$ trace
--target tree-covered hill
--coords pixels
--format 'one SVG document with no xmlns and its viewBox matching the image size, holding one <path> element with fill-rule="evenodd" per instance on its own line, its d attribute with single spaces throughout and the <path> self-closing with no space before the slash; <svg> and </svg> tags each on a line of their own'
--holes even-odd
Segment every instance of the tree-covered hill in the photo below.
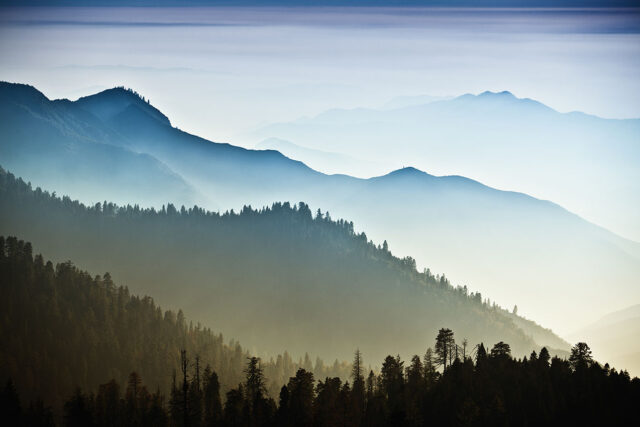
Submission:
<svg viewBox="0 0 640 427">
<path fill-rule="evenodd" d="M 382 359 L 385 349 L 392 348 L 404 355 L 420 354 L 439 328 L 446 324 L 471 343 L 509 341 L 516 354 L 526 354 L 543 345 L 562 343 L 556 336 L 531 322 L 520 321 L 518 325 L 503 311 L 464 287 L 454 288 L 445 277 L 417 271 L 412 258 L 400 259 L 392 255 L 386 245 L 374 246 L 363 233 L 355 233 L 352 222 L 332 220 L 328 213 L 313 214 L 306 204 L 275 203 L 272 207 L 257 210 L 246 207 L 240 212 L 214 213 L 198 208 L 178 209 L 171 204 L 158 210 L 129 206 L 120 207 L 107 202 L 89 206 L 36 189 L 3 170 L 0 176 L 0 233 L 20 236 L 30 241 L 44 253 L 58 261 L 72 260 L 90 271 L 109 271 L 117 282 L 126 285 L 134 292 L 152 295 L 164 307 L 184 309 L 200 321 L 252 346 L 253 353 L 273 355 L 286 348 L 296 357 L 306 352 L 325 358 L 348 359 L 356 346 L 373 360 Z"/>
<path fill-rule="evenodd" d="M 109 274 L 93 276 L 68 262 L 55 265 L 40 255 L 33 255 L 32 245 L 13 237 L 0 237 L 0 377 L 0 381 L 13 380 L 22 396 L 28 401 L 40 398 L 58 411 L 76 387 L 93 388 L 112 379 L 123 383 L 134 370 L 146 378 L 151 391 L 168 392 L 172 381 L 172 371 L 177 368 L 181 350 L 185 349 L 191 355 L 198 356 L 203 368 L 208 365 L 218 374 L 222 392 L 226 392 L 242 380 L 248 352 L 237 341 L 224 342 L 222 334 L 214 334 L 211 329 L 187 320 L 182 312 L 163 311 L 151 298 L 132 295 L 126 287 L 116 286 Z M 267 391 L 276 396 L 280 387 L 299 368 L 304 367 L 319 376 L 348 377 L 349 365 L 343 362 L 324 365 L 319 358 L 313 364 L 307 355 L 304 360 L 296 361 L 287 352 L 272 359 L 264 359 L 261 366 L 269 377 Z"/>
<path fill-rule="evenodd" d="M 0 379 L 4 385 L 0 391 L 0 415 L 6 425 L 19 426 L 97 426 L 212 426 L 227 427 L 282 426 L 400 426 L 415 427 L 427 425 L 631 425 L 640 391 L 640 380 L 594 360 L 586 343 L 575 344 L 568 359 L 552 358 L 545 347 L 520 359 L 513 358 L 509 344 L 499 341 L 489 350 L 481 343 L 473 348 L 465 342 L 456 341 L 452 330 L 443 327 L 431 341 L 423 357 L 415 354 L 407 363 L 399 356 L 385 356 L 377 373 L 366 367 L 357 349 L 351 365 L 337 363 L 326 369 L 319 360 L 314 368 L 309 361 L 296 364 L 286 355 L 267 362 L 248 355 L 237 343 L 226 345 L 208 329 L 187 323 L 182 312 L 164 312 L 148 297 L 131 296 L 126 288 L 115 286 L 109 275 L 91 277 L 68 262 L 54 266 L 40 255 L 33 256 L 32 245 L 13 237 L 0 237 Z"/>
</svg>

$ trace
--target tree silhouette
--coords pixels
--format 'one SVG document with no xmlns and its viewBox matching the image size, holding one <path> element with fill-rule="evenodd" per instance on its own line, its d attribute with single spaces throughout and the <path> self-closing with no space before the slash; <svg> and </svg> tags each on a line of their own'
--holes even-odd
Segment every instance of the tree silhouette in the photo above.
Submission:
<svg viewBox="0 0 640 427">
<path fill-rule="evenodd" d="M 455 344 L 454 335 L 452 330 L 447 328 L 440 329 L 436 338 L 435 350 L 436 356 L 436 363 L 442 366 L 445 371 L 447 368 L 447 364 L 451 364 L 453 360 Z"/>
<path fill-rule="evenodd" d="M 374 427 L 398 426 L 449 425 L 634 425 L 637 402 L 640 397 L 640 380 L 592 360 L 588 346 L 574 346 L 578 368 L 574 368 L 572 361 L 554 357 L 549 365 L 541 365 L 539 357 L 534 351 L 531 358 L 512 359 L 507 343 L 500 342 L 493 346 L 490 357 L 478 346 L 478 360 L 475 366 L 471 358 L 456 360 L 429 385 L 426 380 L 424 365 L 418 356 L 414 356 L 405 371 L 399 357 L 387 356 L 383 363 L 379 380 L 371 370 L 366 381 L 366 398 L 362 425 Z M 200 418 L 191 419 L 190 423 L 199 425 L 296 427 L 355 426 L 358 420 L 352 387 L 338 378 L 326 378 L 317 382 L 315 388 L 313 374 L 301 369 L 281 388 L 278 409 L 272 400 L 265 396 L 259 398 L 262 410 L 255 400 L 253 413 L 249 406 L 256 389 L 265 379 L 259 372 L 258 358 L 248 361 L 245 381 L 227 393 L 224 409 L 220 408 L 216 374 L 206 367 L 203 374 L 204 411 Z M 112 426 L 150 426 L 157 427 L 181 425 L 182 418 L 170 422 L 160 394 L 149 395 L 139 375 L 131 373 L 124 399 L 119 399 L 119 386 L 113 381 L 100 386 L 96 395 L 85 394 L 78 388 L 64 405 L 65 425 Z M 43 404 L 31 404 L 27 413 L 13 409 L 15 425 L 49 426 Z M 4 411 L 21 407 L 16 389 L 10 383 L 3 393 L 0 402 Z M 132 417 L 130 407 L 137 397 L 137 416 Z M 583 369 L 584 363 L 590 363 L 589 368 Z"/>
<path fill-rule="evenodd" d="M 220 386 L 217 374 L 211 370 L 210 366 L 207 366 L 204 371 L 203 380 L 203 386 L 204 422 L 204 426 L 209 427 L 220 426 L 222 419 L 222 408 L 220 396 Z"/>
<path fill-rule="evenodd" d="M 501 342 L 495 344 L 491 350 L 490 355 L 492 358 L 501 359 L 507 359 L 511 357 L 511 350 L 509 345 L 501 341 Z"/>
<path fill-rule="evenodd" d="M 394 423 L 403 423 L 405 418 L 404 403 L 404 365 L 399 356 L 393 357 L 389 355 L 384 360 L 381 371 L 381 381 L 382 391 L 387 401 L 387 410 Z"/>
<path fill-rule="evenodd" d="M 423 365 L 426 386 L 429 387 L 434 384 L 437 378 L 436 362 L 435 358 L 433 354 L 433 350 L 429 346 L 425 353 Z"/>
<path fill-rule="evenodd" d="M 570 356 L 569 361 L 572 367 L 576 370 L 583 369 L 589 367 L 593 362 L 592 355 L 592 351 L 586 343 L 582 342 L 579 342 L 572 347 Z"/>
<path fill-rule="evenodd" d="M 548 364 L 549 366 L 550 356 L 549 352 L 546 347 L 543 347 L 540 351 L 538 358 L 540 364 L 547 368 Z"/>
<path fill-rule="evenodd" d="M 362 361 L 362 356 L 360 351 L 358 348 L 355 353 L 352 368 L 352 372 L 351 377 L 353 381 L 352 394 L 353 412 L 352 416 L 354 425 L 359 426 L 361 422 L 361 418 L 364 411 L 365 399 L 365 382 L 363 374 Z"/>
<path fill-rule="evenodd" d="M 260 359 L 256 357 L 249 357 L 247 367 L 245 370 L 246 378 L 245 388 L 247 401 L 248 401 L 251 408 L 260 400 L 264 398 L 265 390 L 265 384 L 263 371 L 260 365 Z"/>
<path fill-rule="evenodd" d="M 313 420 L 314 381 L 312 373 L 301 368 L 297 371 L 295 376 L 290 378 L 287 388 L 289 392 L 289 399 L 288 404 L 290 419 L 293 426 L 306 425 L 311 425 Z"/>
</svg>

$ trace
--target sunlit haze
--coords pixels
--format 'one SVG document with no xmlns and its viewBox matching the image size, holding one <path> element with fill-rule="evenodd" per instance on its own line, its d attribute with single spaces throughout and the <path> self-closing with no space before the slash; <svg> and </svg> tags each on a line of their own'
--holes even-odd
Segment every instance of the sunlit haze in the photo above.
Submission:
<svg viewBox="0 0 640 427">
<path fill-rule="evenodd" d="M 161 0 L 54 0 L 67 7 L 40 7 L 46 0 L 0 0 L 0 415 L 14 414 L 7 425 L 274 426 L 570 425 L 632 425 L 640 391 L 640 273 L 640 9 L 623 0 L 579 0 L 454 0 L 456 5 L 497 4 L 517 7 L 416 7 L 446 0 L 350 0 L 347 8 L 337 0 L 268 0 L 270 7 L 249 0 Z M 198 6 L 210 2 L 235 7 Z"/>
</svg>

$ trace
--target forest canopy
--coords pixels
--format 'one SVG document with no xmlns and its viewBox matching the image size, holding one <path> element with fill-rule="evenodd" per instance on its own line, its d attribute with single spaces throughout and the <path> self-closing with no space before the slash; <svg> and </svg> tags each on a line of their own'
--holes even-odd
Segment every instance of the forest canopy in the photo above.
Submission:
<svg viewBox="0 0 640 427">
<path fill-rule="evenodd" d="M 196 206 L 189 209 L 168 204 L 159 209 L 102 202 L 89 206 L 31 186 L 8 172 L 0 171 L 0 233 L 18 235 L 32 242 L 52 259 L 62 262 L 70 259 L 91 271 L 109 271 L 116 281 L 126 285 L 136 293 L 152 295 L 160 304 L 175 311 L 183 309 L 202 322 L 255 347 L 264 355 L 276 355 L 286 348 L 296 358 L 307 352 L 329 360 L 350 358 L 355 346 L 375 360 L 386 356 L 381 348 L 389 347 L 406 356 L 420 352 L 442 326 L 446 325 L 471 342 L 509 342 L 515 355 L 523 355 L 546 344 L 554 354 L 568 354 L 569 345 L 550 331 L 497 306 L 479 293 L 470 291 L 466 286 L 453 286 L 444 275 L 437 275 L 428 270 L 418 271 L 412 257 L 398 258 L 392 254 L 387 243 L 374 244 L 349 221 L 333 219 L 328 212 L 312 212 L 305 203 L 277 203 L 259 210 L 246 206 L 239 212 L 210 212 Z"/>
<path fill-rule="evenodd" d="M 130 372 L 135 371 L 145 378 L 151 390 L 170 391 L 172 370 L 177 368 L 181 350 L 197 355 L 203 365 L 209 365 L 218 375 L 223 393 L 242 380 L 245 360 L 250 354 L 236 341 L 224 342 L 223 336 L 200 324 L 187 320 L 183 312 L 163 311 L 151 297 L 132 295 L 127 288 L 115 285 L 109 274 L 93 276 L 68 262 L 55 265 L 40 255 L 34 255 L 31 244 L 12 237 L 0 237 L 0 327 L 2 344 L 0 348 L 0 380 L 13 379 L 20 394 L 29 400 L 40 398 L 57 408 L 77 387 L 92 389 L 111 379 L 124 384 Z M 261 364 L 270 381 L 264 384 L 268 392 L 275 393 L 298 368 L 303 367 L 319 376 L 348 377 L 349 366 L 345 361 L 326 364 L 320 359 L 312 360 L 308 354 L 296 361 L 286 352 Z"/>
<path fill-rule="evenodd" d="M 365 367 L 362 353 L 356 349 L 352 364 L 322 368 L 322 362 L 293 364 L 287 356 L 266 362 L 243 351 L 238 344 L 228 346 L 208 329 L 186 323 L 183 313 L 164 312 L 148 297 L 131 296 L 126 288 L 116 286 L 108 274 L 93 277 L 67 262 L 55 266 L 40 255 L 33 256 L 32 245 L 13 237 L 0 237 L 0 305 L 2 338 L 0 379 L 7 379 L 0 393 L 0 410 L 10 425 L 51 426 L 58 420 L 66 426 L 284 426 L 340 426 L 506 425 L 563 423 L 569 425 L 626 425 L 632 421 L 640 394 L 640 380 L 594 361 L 587 343 L 577 343 L 567 358 L 551 357 L 546 347 L 520 359 L 512 357 L 510 344 L 500 341 L 488 349 L 481 343 L 472 346 L 464 339 L 457 341 L 454 331 L 443 327 L 422 356 L 414 355 L 407 364 L 400 356 L 386 356 L 377 372 Z M 23 406 L 20 395 L 31 403 Z"/>
<path fill-rule="evenodd" d="M 640 393 L 640 380 L 594 360 L 587 343 L 577 343 L 565 357 L 552 356 L 546 346 L 520 358 L 513 356 L 511 344 L 502 340 L 490 346 L 470 341 L 449 328 L 442 328 L 427 342 L 419 343 L 425 350 L 406 361 L 399 355 L 388 355 L 373 365 L 365 363 L 366 353 L 356 350 L 352 363 L 337 362 L 327 365 L 319 358 L 313 363 L 308 355 L 295 363 L 288 353 L 264 360 L 245 350 L 235 341 L 225 344 L 222 335 L 215 335 L 209 328 L 188 322 L 183 312 L 163 311 L 152 298 L 132 295 L 126 287 L 116 285 L 109 274 L 93 276 L 67 261 L 55 265 L 34 252 L 31 244 L 13 237 L 0 237 L 0 330 L 2 334 L 0 378 L 5 384 L 0 394 L 0 408 L 12 425 L 123 426 L 367 426 L 476 425 L 515 425 L 545 423 L 626 425 L 631 422 Z M 440 292 L 458 293 L 446 283 Z"/>
</svg>

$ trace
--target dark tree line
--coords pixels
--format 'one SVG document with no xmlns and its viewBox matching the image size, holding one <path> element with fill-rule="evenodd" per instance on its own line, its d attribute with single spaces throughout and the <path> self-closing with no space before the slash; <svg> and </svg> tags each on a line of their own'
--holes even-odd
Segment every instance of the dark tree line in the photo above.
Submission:
<svg viewBox="0 0 640 427">
<path fill-rule="evenodd" d="M 471 348 L 466 341 L 456 342 L 452 329 L 441 328 L 432 348 L 406 362 L 398 356 L 386 356 L 378 373 L 366 368 L 359 350 L 350 365 L 338 365 L 333 371 L 307 359 L 297 364 L 285 358 L 264 362 L 247 354 L 239 345 L 226 345 L 208 329 L 188 324 L 181 313 L 163 312 L 150 299 L 131 296 L 125 288 L 115 286 L 108 275 L 92 277 L 68 263 L 54 265 L 33 254 L 31 245 L 12 237 L 0 238 L 0 321 L 2 338 L 0 372 L 2 379 L 10 379 L 0 393 L 0 411 L 12 425 L 51 425 L 55 421 L 71 426 L 325 426 L 518 425 L 556 424 L 560 422 L 569 425 L 623 425 L 632 421 L 640 398 L 640 380 L 594 361 L 586 343 L 575 344 L 568 358 L 551 357 L 546 347 L 518 360 L 513 357 L 508 343 L 499 342 L 487 350 L 482 343 Z M 135 372 L 123 377 L 124 369 Z M 28 404 L 21 405 L 20 394 Z"/>
<path fill-rule="evenodd" d="M 326 426 L 408 426 L 444 425 L 448 426 L 571 425 L 630 425 L 637 420 L 637 403 L 640 398 L 640 380 L 594 361 L 585 342 L 574 346 L 569 359 L 551 358 L 546 348 L 521 359 L 512 358 L 508 344 L 500 342 L 487 351 L 482 343 L 476 347 L 474 356 L 457 356 L 445 369 L 437 370 L 441 356 L 448 350 L 427 351 L 424 357 L 413 356 L 407 366 L 399 356 L 386 356 L 378 375 L 371 370 L 366 376 L 362 370 L 362 355 L 356 350 L 351 377 L 346 383 L 336 376 L 317 380 L 313 374 L 301 368 L 282 387 L 276 400 L 267 393 L 265 375 L 259 358 L 247 357 L 243 381 L 222 396 L 217 374 L 208 365 L 202 370 L 198 358 L 191 360 L 182 351 L 178 379 L 174 370 L 173 384 L 168 401 L 159 390 L 149 392 L 137 373 L 130 374 L 124 390 L 113 380 L 99 386 L 96 393 L 84 393 L 78 388 L 65 403 L 63 424 L 70 427 L 83 426 L 269 427 Z M 14 386 L 9 381 L 1 396 L 1 410 L 17 425 L 53 425 L 52 413 L 39 402 L 23 412 Z"/>
</svg>

